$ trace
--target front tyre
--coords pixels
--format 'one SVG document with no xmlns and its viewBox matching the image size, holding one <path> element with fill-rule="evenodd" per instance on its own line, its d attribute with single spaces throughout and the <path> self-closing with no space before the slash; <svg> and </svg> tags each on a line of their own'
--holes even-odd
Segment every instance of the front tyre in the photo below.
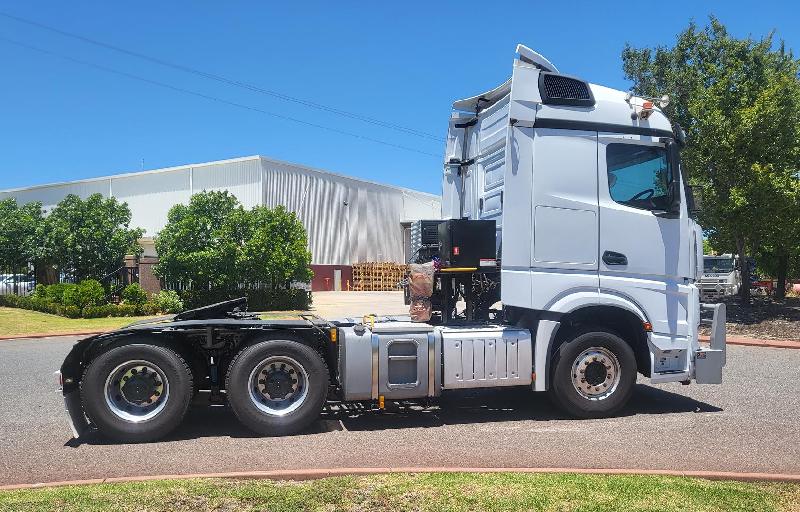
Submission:
<svg viewBox="0 0 800 512">
<path fill-rule="evenodd" d="M 186 361 L 174 351 L 161 346 L 145 344 L 130 344 L 109 350 L 91 361 L 81 381 L 81 394 L 84 410 L 87 416 L 103 435 L 124 442 L 145 442 L 157 440 L 172 431 L 182 420 L 188 408 L 193 392 L 192 374 Z"/>
<path fill-rule="evenodd" d="M 581 418 L 594 418 L 610 416 L 620 411 L 630 398 L 636 380 L 637 366 L 634 353 L 630 345 L 614 333 L 601 330 L 585 330 L 578 333 L 558 347 L 554 355 L 550 392 L 554 402 L 566 412 L 573 416 Z"/>
<path fill-rule="evenodd" d="M 235 357 L 229 368 L 226 380 L 226 391 L 229 404 L 238 418 L 247 428 L 264 435 L 284 435 L 297 432 L 305 428 L 318 418 L 326 401 L 329 381 L 329 374 L 323 358 L 317 351 L 296 341 L 272 339 L 260 342 L 244 349 Z"/>
</svg>

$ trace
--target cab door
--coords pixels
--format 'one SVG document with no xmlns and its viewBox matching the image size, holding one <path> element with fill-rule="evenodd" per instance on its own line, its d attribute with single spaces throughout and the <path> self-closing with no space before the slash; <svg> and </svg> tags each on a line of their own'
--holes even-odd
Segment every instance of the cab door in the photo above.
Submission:
<svg viewBox="0 0 800 512">
<path fill-rule="evenodd" d="M 690 331 L 688 317 L 690 293 L 692 238 L 689 228 L 685 200 L 681 200 L 680 213 L 668 213 L 672 190 L 682 195 L 683 186 L 670 187 L 675 179 L 680 185 L 680 174 L 671 161 L 667 147 L 656 138 L 637 135 L 608 134 L 600 132 L 598 136 L 599 275 L 601 296 L 620 297 L 642 310 L 652 325 L 651 343 L 664 350 L 684 348 Z M 667 361 L 664 371 L 688 370 L 688 353 L 678 354 L 678 361 Z M 654 371 L 659 368 L 655 360 Z"/>
</svg>

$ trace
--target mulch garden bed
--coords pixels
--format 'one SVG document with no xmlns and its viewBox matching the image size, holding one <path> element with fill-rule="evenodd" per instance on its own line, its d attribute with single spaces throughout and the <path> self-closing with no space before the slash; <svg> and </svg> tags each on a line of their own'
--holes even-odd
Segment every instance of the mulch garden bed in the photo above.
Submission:
<svg viewBox="0 0 800 512">
<path fill-rule="evenodd" d="M 765 339 L 800 340 L 800 297 L 787 297 L 783 302 L 778 302 L 769 297 L 753 296 L 748 303 L 744 302 L 738 296 L 724 299 L 726 306 L 727 319 L 726 328 L 728 336 L 742 336 Z M 708 328 L 701 325 L 701 334 L 708 334 Z"/>
</svg>

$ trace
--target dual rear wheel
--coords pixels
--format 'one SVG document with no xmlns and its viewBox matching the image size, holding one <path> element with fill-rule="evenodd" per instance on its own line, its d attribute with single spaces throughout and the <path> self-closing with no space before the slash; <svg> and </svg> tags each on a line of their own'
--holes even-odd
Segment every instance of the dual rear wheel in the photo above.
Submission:
<svg viewBox="0 0 800 512">
<path fill-rule="evenodd" d="M 107 437 L 126 442 L 149 442 L 165 436 L 179 425 L 186 413 L 194 392 L 192 371 L 183 356 L 170 348 L 150 343 L 132 343 L 106 351 L 93 360 L 85 372 L 81 384 L 82 403 L 87 417 Z M 319 353 L 296 340 L 264 339 L 240 351 L 230 364 L 225 384 L 229 404 L 240 421 L 253 431 L 267 435 L 282 435 L 302 430 L 318 417 L 326 400 L 329 379 L 327 367 Z"/>
</svg>

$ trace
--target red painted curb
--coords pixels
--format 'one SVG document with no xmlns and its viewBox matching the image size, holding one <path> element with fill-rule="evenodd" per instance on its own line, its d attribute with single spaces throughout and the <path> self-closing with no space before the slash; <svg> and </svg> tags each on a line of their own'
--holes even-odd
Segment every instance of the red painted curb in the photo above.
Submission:
<svg viewBox="0 0 800 512">
<path fill-rule="evenodd" d="M 773 348 L 779 348 L 800 349 L 800 340 L 774 340 L 740 337 L 734 337 L 726 336 L 726 344 L 730 345 L 749 346 L 755 346 Z M 705 336 L 700 336 L 700 341 L 709 342 L 709 337 Z"/>
<path fill-rule="evenodd" d="M 78 336 L 85 336 L 101 334 L 109 331 L 78 331 L 80 332 L 62 333 L 36 333 L 23 335 L 7 336 L 0 336 L 0 341 L 13 340 L 34 339 L 55 337 Z"/>
<path fill-rule="evenodd" d="M 682 471 L 643 469 L 547 468 L 464 468 L 442 467 L 399 467 L 395 468 L 337 468 L 323 469 L 260 471 L 171 475 L 160 475 L 79 480 L 29 484 L 17 484 L 0 486 L 1 491 L 75 485 L 86 485 L 108 483 L 138 482 L 160 480 L 178 480 L 208 478 L 235 479 L 304 480 L 318 479 L 339 476 L 356 476 L 395 473 L 515 473 L 538 474 L 563 473 L 590 475 L 631 475 L 668 476 L 709 479 L 714 480 L 785 482 L 800 483 L 800 474 L 781 474 L 709 471 Z"/>
</svg>

